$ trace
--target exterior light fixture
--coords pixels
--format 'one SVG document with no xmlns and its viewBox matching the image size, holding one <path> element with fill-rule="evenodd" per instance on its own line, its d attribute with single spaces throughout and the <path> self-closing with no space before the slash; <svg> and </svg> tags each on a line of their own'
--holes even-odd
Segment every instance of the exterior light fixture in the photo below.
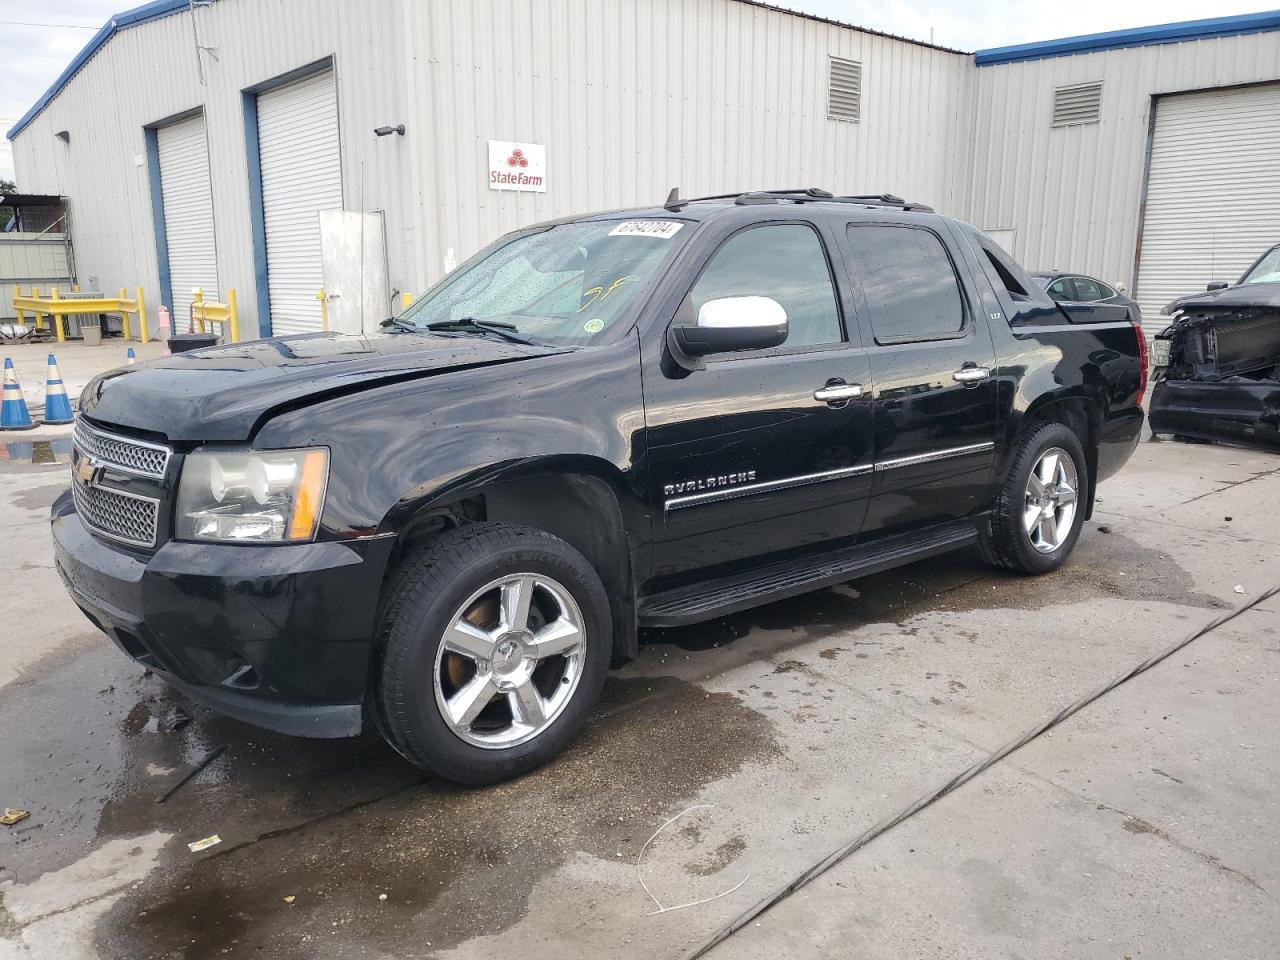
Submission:
<svg viewBox="0 0 1280 960">
<path fill-rule="evenodd" d="M 403 136 L 405 133 L 405 124 L 401 124 L 393 126 L 381 126 L 374 129 L 375 136 L 384 137 L 394 133 Z"/>
</svg>

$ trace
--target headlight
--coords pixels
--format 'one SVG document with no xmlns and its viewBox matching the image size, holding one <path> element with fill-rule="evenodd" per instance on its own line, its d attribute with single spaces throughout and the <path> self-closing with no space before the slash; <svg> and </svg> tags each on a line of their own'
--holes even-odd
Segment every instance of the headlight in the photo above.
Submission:
<svg viewBox="0 0 1280 960">
<path fill-rule="evenodd" d="M 296 450 L 243 452 L 227 451 L 197 451 L 185 457 L 178 494 L 176 538 L 186 540 L 242 542 L 285 542 L 310 541 L 315 534 L 327 481 L 328 453 L 326 447 Z"/>
</svg>

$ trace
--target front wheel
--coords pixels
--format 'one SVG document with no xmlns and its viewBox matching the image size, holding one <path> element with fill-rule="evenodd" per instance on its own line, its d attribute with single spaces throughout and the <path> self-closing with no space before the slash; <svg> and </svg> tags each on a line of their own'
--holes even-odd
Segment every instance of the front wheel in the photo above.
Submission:
<svg viewBox="0 0 1280 960">
<path fill-rule="evenodd" d="M 993 511 L 990 533 L 982 541 L 983 552 L 993 564 L 1029 574 L 1046 573 L 1060 566 L 1071 552 L 1079 536 L 1088 494 L 1088 473 L 1082 444 L 1074 431 L 1062 424 L 1046 422 L 1031 430 L 1021 443 Z"/>
<path fill-rule="evenodd" d="M 611 651 L 611 622 L 605 589 L 588 561 L 569 544 L 537 529 L 486 523 L 456 530 L 406 558 L 392 578 L 384 595 L 379 626 L 382 657 L 374 678 L 373 700 L 380 724 L 390 744 L 414 764 L 463 784 L 488 784 L 518 776 L 544 764 L 563 750 L 579 732 L 603 685 Z"/>
</svg>

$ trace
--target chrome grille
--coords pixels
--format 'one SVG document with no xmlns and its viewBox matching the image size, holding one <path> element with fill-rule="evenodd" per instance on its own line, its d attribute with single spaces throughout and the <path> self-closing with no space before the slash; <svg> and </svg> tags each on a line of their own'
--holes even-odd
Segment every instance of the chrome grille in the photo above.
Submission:
<svg viewBox="0 0 1280 960">
<path fill-rule="evenodd" d="M 110 538 L 142 547 L 155 547 L 159 508 L 158 500 L 138 496 L 83 483 L 73 470 L 72 489 L 77 510 L 83 523 L 92 530 Z"/>
<path fill-rule="evenodd" d="M 133 439 L 102 431 L 90 426 L 81 419 L 77 419 L 74 428 L 74 442 L 76 447 L 93 460 L 136 475 L 163 479 L 171 452 L 167 447 Z"/>
</svg>

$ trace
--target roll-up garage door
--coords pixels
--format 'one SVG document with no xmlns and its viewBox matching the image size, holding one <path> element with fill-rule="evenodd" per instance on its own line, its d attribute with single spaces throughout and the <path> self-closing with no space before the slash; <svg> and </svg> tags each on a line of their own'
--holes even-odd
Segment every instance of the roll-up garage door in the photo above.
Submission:
<svg viewBox="0 0 1280 960">
<path fill-rule="evenodd" d="M 266 243 L 268 290 L 273 335 L 321 330 L 320 305 L 315 296 L 323 284 L 319 211 L 343 209 L 335 79 L 330 70 L 260 93 L 257 103 L 262 197 Z"/>
<path fill-rule="evenodd" d="M 1136 296 L 1149 326 L 1164 326 L 1158 311 L 1175 297 L 1204 290 L 1207 283 L 1217 280 L 1234 282 L 1255 259 L 1280 239 L 1280 83 L 1161 97 L 1157 100 Z"/>
<path fill-rule="evenodd" d="M 217 300 L 219 294 L 208 147 L 203 116 L 197 116 L 156 130 L 156 140 L 172 302 L 170 306 L 175 322 L 185 325 L 189 312 L 193 288 L 200 288 L 207 300 Z"/>
</svg>

